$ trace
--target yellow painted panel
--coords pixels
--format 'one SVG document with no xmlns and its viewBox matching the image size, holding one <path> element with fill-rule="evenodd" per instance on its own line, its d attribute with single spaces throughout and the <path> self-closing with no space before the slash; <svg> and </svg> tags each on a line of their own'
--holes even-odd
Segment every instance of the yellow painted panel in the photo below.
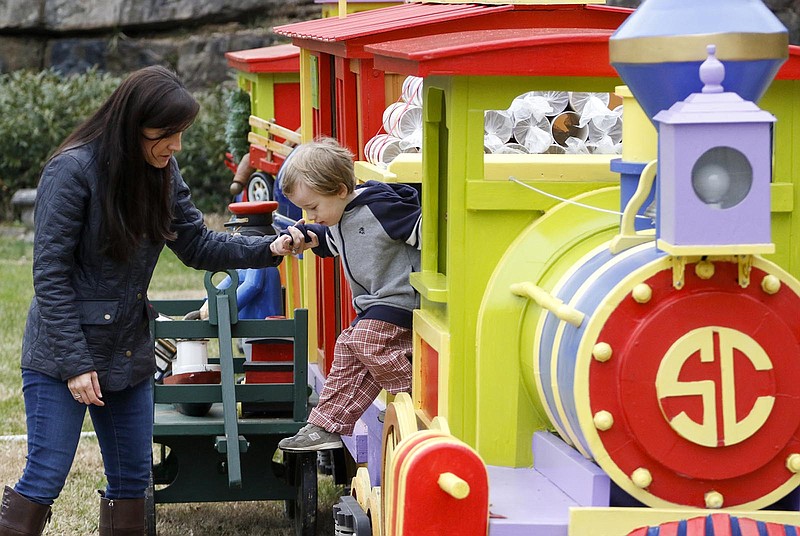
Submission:
<svg viewBox="0 0 800 536">
<path fill-rule="evenodd" d="M 369 180 L 373 180 L 383 182 L 397 182 L 397 176 L 385 169 L 379 167 L 366 161 L 356 161 L 354 164 L 354 168 L 356 179 L 360 182 L 365 182 Z"/>
<path fill-rule="evenodd" d="M 672 255 L 679 256 L 725 255 L 746 255 L 769 254 L 776 252 L 774 243 L 762 244 L 724 245 L 672 245 L 660 239 L 656 241 L 658 248 Z"/>
<path fill-rule="evenodd" d="M 585 192 L 611 186 L 617 186 L 619 181 L 613 182 L 534 181 L 533 185 L 558 199 L 531 190 L 522 185 L 509 181 L 504 182 L 474 181 L 468 181 L 466 187 L 466 209 L 471 210 L 517 210 L 544 211 L 559 203 L 561 199 L 568 199 Z"/>
<path fill-rule="evenodd" d="M 355 162 L 355 171 L 357 179 L 361 181 L 374 180 L 382 182 L 422 183 L 422 160 L 421 153 L 401 153 L 385 169 L 365 161 L 359 161 Z"/>
<path fill-rule="evenodd" d="M 510 175 L 520 180 L 540 180 L 591 181 L 619 180 L 619 174 L 610 170 L 610 161 L 616 159 L 620 159 L 620 155 L 517 154 L 516 154 L 485 154 L 484 159 L 484 179 L 488 181 L 507 181 Z"/>
</svg>

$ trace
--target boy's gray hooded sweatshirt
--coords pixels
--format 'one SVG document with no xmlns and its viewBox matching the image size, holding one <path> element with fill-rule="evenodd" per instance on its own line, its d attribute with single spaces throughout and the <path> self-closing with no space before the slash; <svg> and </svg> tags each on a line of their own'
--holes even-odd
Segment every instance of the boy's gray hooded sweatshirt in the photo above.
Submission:
<svg viewBox="0 0 800 536">
<path fill-rule="evenodd" d="M 352 290 L 354 307 L 357 314 L 355 322 L 365 318 L 378 319 L 411 329 L 412 312 L 418 305 L 418 296 L 409 281 L 409 273 L 420 270 L 420 227 L 421 211 L 417 191 L 409 185 L 369 181 L 357 187 L 358 195 L 347 205 L 339 223 L 330 227 L 317 224 L 306 224 L 304 229 L 314 231 L 320 239 L 320 245 L 312 250 L 320 257 L 339 256 L 342 267 Z"/>
</svg>

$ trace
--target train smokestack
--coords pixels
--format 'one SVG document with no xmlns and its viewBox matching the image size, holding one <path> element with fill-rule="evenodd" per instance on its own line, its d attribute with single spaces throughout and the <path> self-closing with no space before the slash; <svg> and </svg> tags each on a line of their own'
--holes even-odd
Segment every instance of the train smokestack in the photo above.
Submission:
<svg viewBox="0 0 800 536">
<path fill-rule="evenodd" d="M 610 39 L 610 61 L 652 122 L 654 115 L 693 93 L 701 92 L 702 84 L 696 75 L 700 65 L 706 58 L 706 47 L 711 43 L 717 45 L 717 56 L 726 66 L 725 89 L 737 93 L 743 98 L 755 102 L 759 100 L 788 56 L 788 31 L 772 12 L 759 0 L 646 0 L 618 29 Z"/>
</svg>

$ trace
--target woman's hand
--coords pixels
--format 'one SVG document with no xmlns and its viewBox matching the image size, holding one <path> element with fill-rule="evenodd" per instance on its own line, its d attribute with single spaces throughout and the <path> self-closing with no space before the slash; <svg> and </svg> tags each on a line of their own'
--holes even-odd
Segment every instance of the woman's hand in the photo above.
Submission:
<svg viewBox="0 0 800 536">
<path fill-rule="evenodd" d="M 275 255 L 285 256 L 291 254 L 297 255 L 308 249 L 318 246 L 319 242 L 318 236 L 313 231 L 307 231 L 310 242 L 306 242 L 304 234 L 294 226 L 287 227 L 288 234 L 284 234 L 277 237 L 270 245 L 271 252 Z M 304 220 L 299 220 L 298 223 L 303 223 Z"/>
<path fill-rule="evenodd" d="M 96 371 L 91 371 L 68 379 L 67 385 L 73 397 L 77 402 L 89 405 L 105 406 L 104 404 L 98 378 Z"/>
<path fill-rule="evenodd" d="M 283 235 L 280 235 L 273 240 L 270 244 L 270 250 L 273 255 L 280 256 L 287 256 L 293 252 L 292 247 L 292 237 L 287 234 Z"/>
</svg>

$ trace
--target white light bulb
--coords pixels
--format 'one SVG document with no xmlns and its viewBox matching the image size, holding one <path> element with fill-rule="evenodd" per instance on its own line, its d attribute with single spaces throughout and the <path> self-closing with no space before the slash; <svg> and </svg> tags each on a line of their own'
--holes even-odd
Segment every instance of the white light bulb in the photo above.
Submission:
<svg viewBox="0 0 800 536">
<path fill-rule="evenodd" d="M 708 163 L 696 170 L 693 174 L 693 186 L 699 198 L 706 204 L 719 208 L 723 199 L 729 191 L 731 183 L 731 178 L 727 169 L 721 165 L 713 163 Z"/>
</svg>

